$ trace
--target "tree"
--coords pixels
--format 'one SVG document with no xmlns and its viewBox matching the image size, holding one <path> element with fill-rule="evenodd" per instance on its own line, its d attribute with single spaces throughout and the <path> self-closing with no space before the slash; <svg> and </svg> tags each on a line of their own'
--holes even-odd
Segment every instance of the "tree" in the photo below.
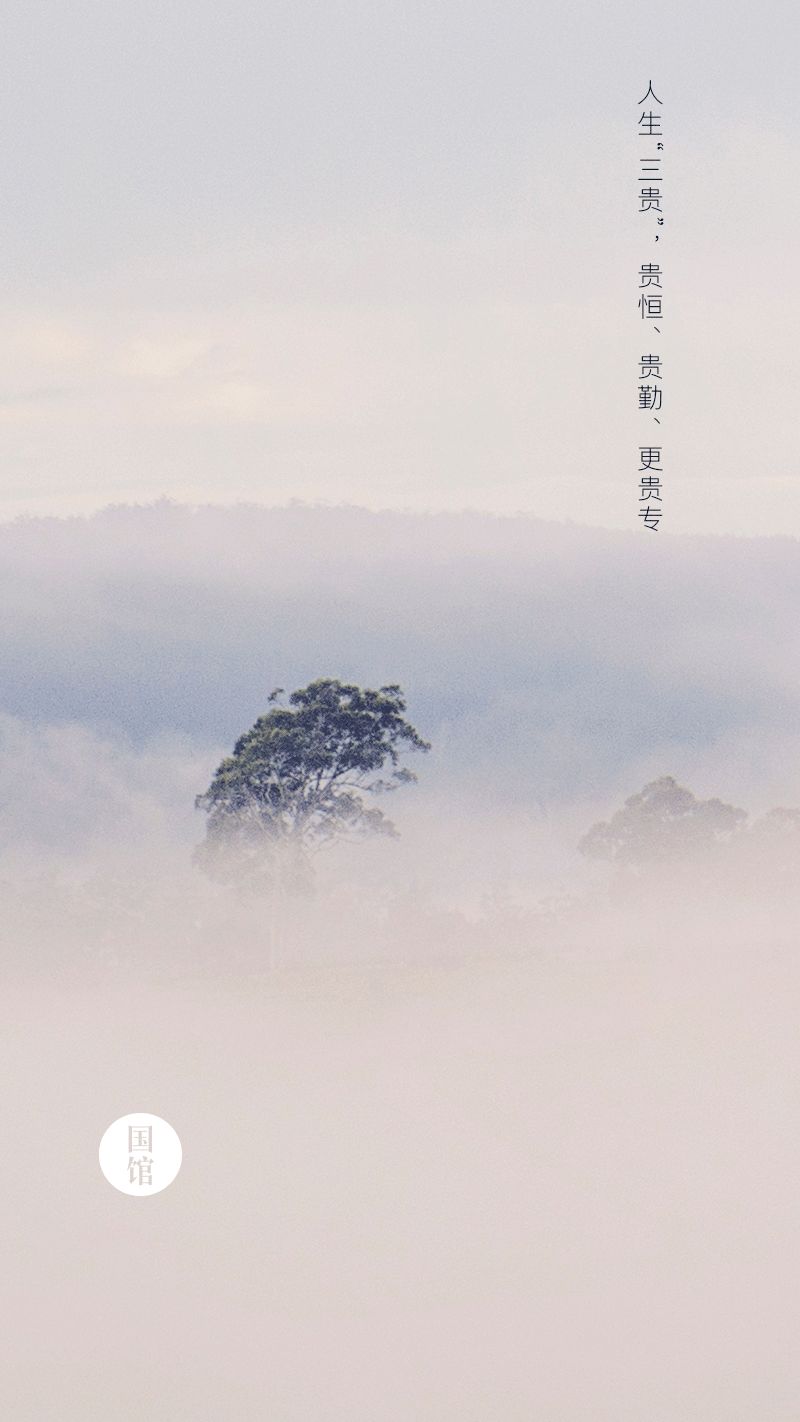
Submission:
<svg viewBox="0 0 800 1422">
<path fill-rule="evenodd" d="M 588 857 L 630 865 L 687 857 L 711 846 L 727 842 L 740 829 L 747 818 L 746 812 L 716 799 L 698 800 L 691 791 L 679 785 L 673 777 L 667 776 L 649 783 L 637 794 L 630 797 L 610 821 L 595 824 L 579 843 L 579 851 Z"/>
<path fill-rule="evenodd" d="M 416 780 L 414 773 L 399 763 L 404 752 L 431 749 L 404 716 L 405 702 L 399 685 L 386 685 L 374 691 L 324 677 L 292 693 L 284 705 L 282 687 L 268 697 L 272 706 L 235 744 L 233 754 L 221 762 L 208 789 L 194 803 L 207 814 L 206 840 L 198 852 L 198 862 L 213 877 L 258 887 L 297 886 L 308 878 L 310 854 L 335 840 L 359 838 L 369 834 L 397 835 L 393 822 L 364 798 L 388 792 Z"/>
</svg>

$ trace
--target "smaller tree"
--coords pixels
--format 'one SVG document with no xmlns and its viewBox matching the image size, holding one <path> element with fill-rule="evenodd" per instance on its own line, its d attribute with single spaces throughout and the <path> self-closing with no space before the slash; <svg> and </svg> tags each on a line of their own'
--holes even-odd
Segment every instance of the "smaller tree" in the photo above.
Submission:
<svg viewBox="0 0 800 1422">
<path fill-rule="evenodd" d="M 196 798 L 196 806 L 207 813 L 206 840 L 197 853 L 201 866 L 215 878 L 259 885 L 298 885 L 308 874 L 308 855 L 335 840 L 372 834 L 397 835 L 394 823 L 366 799 L 415 781 L 414 773 L 399 762 L 404 751 L 427 751 L 430 747 L 404 717 L 405 703 L 400 687 L 394 684 L 371 690 L 324 677 L 292 693 L 284 705 L 282 687 L 268 697 L 273 706 L 236 742 L 232 755 L 221 762 L 208 789 Z"/>
<path fill-rule="evenodd" d="M 643 864 L 667 859 L 688 858 L 694 853 L 728 841 L 742 826 L 747 818 L 746 812 L 714 798 L 701 801 L 669 775 L 649 783 L 638 793 L 627 799 L 624 806 L 609 821 L 596 823 L 579 842 L 579 851 L 588 857 L 629 865 Z"/>
</svg>

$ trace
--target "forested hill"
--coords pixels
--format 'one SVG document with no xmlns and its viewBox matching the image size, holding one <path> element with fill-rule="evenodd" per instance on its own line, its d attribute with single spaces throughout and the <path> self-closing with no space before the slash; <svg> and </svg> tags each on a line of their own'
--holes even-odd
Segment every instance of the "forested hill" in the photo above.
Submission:
<svg viewBox="0 0 800 1422">
<path fill-rule="evenodd" d="M 436 743 L 425 776 L 435 782 L 464 778 L 480 793 L 541 802 L 627 782 L 626 766 L 643 762 L 673 770 L 685 750 L 780 759 L 799 793 L 791 752 L 800 720 L 800 550 L 793 539 L 670 538 L 468 513 L 425 515 L 335 507 L 189 507 L 163 504 L 111 508 L 90 518 L 25 520 L 0 529 L 0 663 L 3 713 L 26 722 L 83 725 L 137 744 L 174 731 L 205 744 L 227 744 L 264 709 L 269 690 L 328 674 L 370 685 L 398 681 L 405 687 L 416 725 Z"/>
</svg>

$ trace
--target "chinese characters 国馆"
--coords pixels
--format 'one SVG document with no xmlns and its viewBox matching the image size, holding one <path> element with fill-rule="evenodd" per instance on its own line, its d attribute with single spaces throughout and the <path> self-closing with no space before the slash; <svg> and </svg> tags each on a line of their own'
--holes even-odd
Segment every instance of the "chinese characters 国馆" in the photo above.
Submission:
<svg viewBox="0 0 800 1422">
<path fill-rule="evenodd" d="M 152 1125 L 141 1127 L 128 1125 L 128 1171 L 129 1183 L 141 1186 L 153 1184 L 152 1168 L 154 1162 L 152 1152 L 153 1130 Z M 143 1153 L 136 1156 L 137 1151 Z"/>
</svg>

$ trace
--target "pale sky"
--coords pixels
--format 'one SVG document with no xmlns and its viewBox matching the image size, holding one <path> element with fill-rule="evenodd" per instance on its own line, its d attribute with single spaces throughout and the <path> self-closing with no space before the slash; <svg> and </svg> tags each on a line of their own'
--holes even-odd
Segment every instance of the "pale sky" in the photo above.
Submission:
<svg viewBox="0 0 800 1422">
<path fill-rule="evenodd" d="M 651 78 L 663 101 L 665 153 L 664 289 L 664 532 L 800 533 L 800 438 L 796 426 L 797 237 L 800 131 L 795 64 L 800 23 L 790 4 L 642 7 L 638 4 L 309 2 L 111 0 L 8 0 L 3 28 L 0 175 L 5 196 L 0 372 L 1 514 L 86 512 L 114 502 L 327 501 L 382 507 L 492 509 L 636 530 L 637 449 L 643 424 L 635 405 L 642 334 L 637 308 L 639 262 L 653 259 L 649 223 L 638 214 L 637 102 Z"/>
</svg>

